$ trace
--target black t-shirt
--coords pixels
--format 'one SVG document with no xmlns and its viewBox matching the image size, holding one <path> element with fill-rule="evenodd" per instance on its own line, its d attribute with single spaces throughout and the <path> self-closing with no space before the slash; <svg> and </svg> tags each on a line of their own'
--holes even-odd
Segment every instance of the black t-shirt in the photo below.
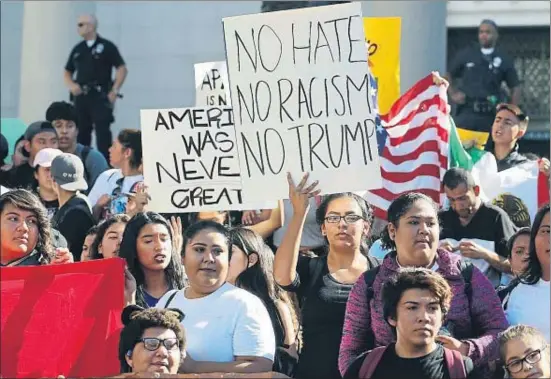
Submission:
<svg viewBox="0 0 551 379">
<path fill-rule="evenodd" d="M 519 85 L 519 81 L 518 76 L 514 67 L 513 60 L 496 47 L 492 53 L 487 55 L 483 54 L 479 45 L 472 45 L 459 52 L 450 65 L 449 71 L 453 78 L 460 78 L 461 82 L 457 88 L 463 92 L 468 99 L 485 99 L 489 96 L 493 95 L 499 97 L 501 96 L 501 86 L 504 81 L 510 89 Z"/>
<path fill-rule="evenodd" d="M 117 68 L 125 64 L 125 63 L 117 47 L 110 41 L 105 39 L 98 35 L 93 45 L 90 48 L 84 40 L 77 44 L 72 50 L 64 69 L 71 73 L 76 73 L 75 81 L 80 84 L 98 84 L 105 88 L 110 88 L 112 81 L 112 69 Z"/>
<path fill-rule="evenodd" d="M 6 182 L 4 186 L 11 189 L 27 189 L 32 191 L 37 187 L 38 183 L 34 175 L 35 170 L 27 163 L 11 168 L 6 174 Z"/>
<path fill-rule="evenodd" d="M 464 226 L 460 223 L 459 217 L 455 211 L 451 208 L 445 211 L 440 212 L 440 217 L 442 230 L 440 234 L 440 239 L 452 238 L 459 241 L 464 238 L 473 239 L 479 239 L 487 241 L 493 241 L 495 246 L 495 253 L 507 258 L 508 254 L 506 245 L 508 240 L 515 232 L 515 227 L 507 214 L 499 207 L 489 204 L 482 203 L 480 207 L 468 224 Z"/>
<path fill-rule="evenodd" d="M 74 257 L 74 261 L 80 261 L 84 241 L 88 231 L 95 223 L 95 222 L 89 207 L 82 195 L 76 195 L 60 208 L 52 220 L 52 226 L 60 231 L 63 236 L 67 239 L 68 247 Z"/>
<path fill-rule="evenodd" d="M 444 357 L 444 348 L 439 344 L 434 351 L 422 357 L 416 358 L 402 358 L 397 355 L 395 349 L 395 343 L 388 346 L 375 370 L 371 379 L 407 378 L 408 379 L 451 379 Z M 360 369 L 367 354 L 367 352 L 355 359 L 342 379 L 357 379 L 359 376 Z M 463 357 L 468 379 L 475 379 L 479 376 L 475 370 L 471 359 L 467 357 Z"/>
<path fill-rule="evenodd" d="M 347 300 L 353 285 L 340 283 L 331 277 L 327 264 L 327 255 L 319 258 L 300 256 L 298 261 L 296 279 L 292 284 L 283 288 L 288 291 L 296 292 L 302 306 L 301 310 L 303 346 L 300 356 L 297 377 L 301 379 L 312 378 L 324 378 L 337 379 L 341 377 L 338 367 L 338 358 Z M 317 274 L 317 278 L 312 278 Z"/>
<path fill-rule="evenodd" d="M 507 246 L 507 240 L 514 234 L 516 229 L 513 223 L 507 214 L 499 207 L 489 204 L 483 203 L 468 224 L 464 226 L 460 223 L 459 217 L 455 211 L 451 208 L 445 211 L 440 212 L 441 227 L 440 240 L 449 238 L 458 241 L 462 239 L 477 239 L 494 243 L 494 252 L 503 257 L 508 257 Z M 493 268 L 488 264 L 478 266 L 485 274 L 496 288 L 500 283 L 501 273 Z"/>
<path fill-rule="evenodd" d="M 47 211 L 49 220 L 52 220 L 54 216 L 57 212 L 59 208 L 59 203 L 58 199 L 52 200 L 45 200 L 40 197 L 37 190 L 37 195 L 38 195 L 42 203 L 45 207 Z"/>
</svg>

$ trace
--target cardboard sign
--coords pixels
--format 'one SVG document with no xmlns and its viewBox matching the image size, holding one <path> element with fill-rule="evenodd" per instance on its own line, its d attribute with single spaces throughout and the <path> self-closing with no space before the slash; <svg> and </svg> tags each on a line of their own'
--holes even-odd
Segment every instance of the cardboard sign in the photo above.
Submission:
<svg viewBox="0 0 551 379">
<path fill-rule="evenodd" d="M 195 75 L 196 101 L 195 106 L 199 107 L 204 106 L 227 106 L 231 105 L 231 101 L 229 93 L 229 87 L 226 62 L 222 61 L 223 62 L 213 62 L 199 63 L 194 65 L 195 71 Z"/>
<path fill-rule="evenodd" d="M 288 198 L 287 172 L 291 173 L 295 183 L 299 182 L 304 172 L 310 172 L 310 181 L 319 180 L 319 189 L 325 194 L 346 191 L 359 191 L 381 187 L 381 181 L 375 129 L 375 115 L 370 86 L 361 4 L 357 2 L 343 4 L 225 18 L 223 22 L 232 105 L 235 113 L 235 121 L 244 195 L 253 200 L 276 200 Z"/>
<path fill-rule="evenodd" d="M 387 114 L 394 103 L 400 97 L 400 51 L 401 29 L 401 18 L 397 17 L 366 17 L 364 20 L 365 38 L 368 46 L 368 62 L 371 73 L 377 81 L 378 87 L 378 104 L 380 114 Z"/>
<path fill-rule="evenodd" d="M 118 347 L 121 324 L 120 318 L 124 302 L 124 260 L 116 258 L 89 262 L 58 265 L 0 268 L 1 314 L 1 357 L 0 376 L 4 378 L 27 378 L 67 376 L 78 377 L 94 377 L 115 375 L 121 371 L 118 356 Z"/>
<path fill-rule="evenodd" d="M 246 202 L 242 192 L 239 163 L 235 140 L 234 119 L 232 109 L 228 107 L 206 107 L 204 108 L 193 108 L 146 110 L 141 110 L 141 122 L 143 154 L 144 182 L 149 188 L 150 199 L 149 210 L 163 213 L 259 209 L 272 209 L 277 207 L 277 202 Z"/>
</svg>

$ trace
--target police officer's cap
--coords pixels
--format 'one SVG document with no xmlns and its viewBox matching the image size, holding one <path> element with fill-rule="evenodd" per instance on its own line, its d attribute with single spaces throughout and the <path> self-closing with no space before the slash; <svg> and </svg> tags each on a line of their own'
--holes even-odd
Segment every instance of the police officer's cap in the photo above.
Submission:
<svg viewBox="0 0 551 379">
<path fill-rule="evenodd" d="M 59 102 L 55 102 L 50 105 L 46 112 L 46 120 L 50 122 L 54 122 L 56 120 L 61 120 L 72 121 L 76 123 L 77 119 L 75 109 L 72 104 L 67 102 L 61 101 Z"/>
</svg>

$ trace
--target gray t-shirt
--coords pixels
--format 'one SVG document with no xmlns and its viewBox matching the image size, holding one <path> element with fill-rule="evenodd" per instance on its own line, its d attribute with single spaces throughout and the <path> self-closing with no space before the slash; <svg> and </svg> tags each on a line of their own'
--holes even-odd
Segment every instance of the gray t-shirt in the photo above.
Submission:
<svg viewBox="0 0 551 379">
<path fill-rule="evenodd" d="M 93 148 L 89 148 L 89 151 L 85 160 L 83 163 L 85 167 L 87 177 L 86 178 L 88 185 L 88 191 L 93 187 L 98 176 L 105 171 L 109 169 L 109 166 L 105 158 L 102 153 L 97 150 Z M 83 159 L 83 154 L 85 146 L 79 143 L 78 143 L 76 148 L 75 155 L 76 155 Z"/>
</svg>

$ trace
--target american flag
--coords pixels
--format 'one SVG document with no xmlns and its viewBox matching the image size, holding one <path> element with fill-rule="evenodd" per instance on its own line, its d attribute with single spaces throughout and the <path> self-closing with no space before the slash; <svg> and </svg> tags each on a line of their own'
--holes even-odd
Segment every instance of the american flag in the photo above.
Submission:
<svg viewBox="0 0 551 379">
<path fill-rule="evenodd" d="M 380 158 L 381 172 L 383 188 L 369 191 L 364 196 L 370 202 L 374 209 L 375 216 L 387 220 L 387 208 L 395 198 L 404 193 L 411 192 L 420 192 L 429 196 L 439 203 L 444 200 L 441 185 L 441 180 L 448 166 L 449 107 L 447 101 L 446 87 L 437 85 L 433 81 L 432 73 L 414 85 L 410 90 L 397 100 L 386 115 L 382 115 L 376 120 L 378 149 Z M 373 103 L 377 105 L 377 83 L 371 76 Z"/>
</svg>

